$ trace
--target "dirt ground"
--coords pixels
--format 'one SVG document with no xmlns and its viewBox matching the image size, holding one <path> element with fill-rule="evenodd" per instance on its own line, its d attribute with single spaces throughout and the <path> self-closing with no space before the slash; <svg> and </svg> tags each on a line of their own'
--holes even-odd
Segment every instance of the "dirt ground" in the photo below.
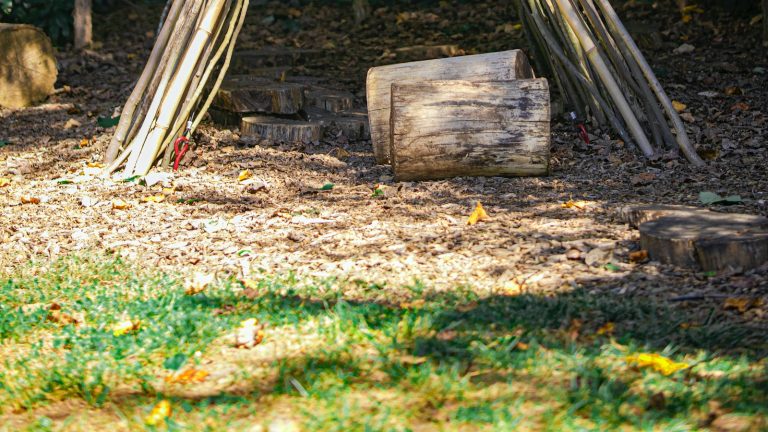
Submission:
<svg viewBox="0 0 768 432">
<path fill-rule="evenodd" d="M 83 54 L 59 51 L 60 73 L 57 93 L 44 105 L 29 109 L 0 111 L 0 138 L 11 142 L 0 149 L 0 175 L 12 181 L 0 190 L 0 272 L 8 272 L 30 260 L 45 260 L 68 254 L 112 251 L 153 266 L 184 273 L 199 270 L 253 277 L 260 272 L 293 272 L 300 277 L 334 277 L 379 284 L 384 291 L 415 283 L 441 291 L 465 284 L 480 292 L 556 292 L 581 287 L 591 291 L 667 298 L 686 308 L 698 308 L 712 320 L 743 321 L 764 335 L 768 324 L 768 266 L 746 272 L 737 270 L 710 275 L 649 262 L 630 263 L 629 252 L 639 249 L 637 232 L 616 219 L 613 213 L 625 204 L 658 203 L 697 205 L 700 191 L 741 195 L 744 203 L 714 210 L 768 215 L 768 58 L 759 45 L 760 24 L 720 10 L 705 11 L 684 24 L 670 2 L 657 9 L 643 5 L 624 8 L 621 12 L 672 98 L 687 105 L 686 128 L 709 165 L 696 170 L 673 153 L 650 163 L 605 131 L 591 129 L 592 144 L 582 144 L 572 126 L 558 119 L 553 125 L 551 176 L 539 178 L 461 178 L 443 181 L 394 183 L 390 167 L 374 165 L 370 141 L 353 142 L 340 135 L 305 145 L 242 142 L 237 132 L 204 125 L 194 138 L 194 151 L 178 174 L 171 178 L 163 202 L 141 202 L 143 198 L 163 193 L 163 184 L 148 186 L 93 178 L 98 169 L 87 165 L 99 161 L 113 130 L 98 127 L 97 117 L 108 117 L 123 103 L 150 50 L 157 16 L 130 7 L 96 19 L 98 47 Z M 242 38 L 245 47 L 277 45 L 323 49 L 328 53 L 295 73 L 334 78 L 338 85 L 354 91 L 364 107 L 364 73 L 370 65 L 398 62 L 395 48 L 423 44 L 457 44 L 466 54 L 526 47 L 511 6 L 490 3 L 387 7 L 375 10 L 368 25 L 351 26 L 348 7 L 314 6 L 298 9 L 282 2 L 255 2 Z M 724 296 L 766 299 L 747 312 L 720 308 Z M 492 219 L 470 227 L 465 222 L 477 202 L 482 202 Z M 587 202 L 585 208 L 566 208 L 562 205 L 570 200 Z M 692 53 L 673 53 L 684 42 L 696 47 Z M 239 183 L 238 174 L 248 168 L 255 177 Z M 113 209 L 115 198 L 129 203 L 129 209 Z M 383 195 L 373 196 L 377 184 L 383 185 Z M 318 190 L 327 183 L 335 184 L 331 191 Z M 676 301 L 682 296 L 696 296 L 690 301 Z"/>
</svg>

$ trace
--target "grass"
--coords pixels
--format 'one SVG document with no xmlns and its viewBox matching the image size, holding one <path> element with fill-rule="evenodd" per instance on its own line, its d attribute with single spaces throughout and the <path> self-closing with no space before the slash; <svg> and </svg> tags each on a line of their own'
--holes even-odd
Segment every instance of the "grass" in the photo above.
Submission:
<svg viewBox="0 0 768 432">
<path fill-rule="evenodd" d="M 701 430 L 727 423 L 742 430 L 766 430 L 768 406 L 766 335 L 735 323 L 711 322 L 695 326 L 686 312 L 644 299 L 593 294 L 578 290 L 554 296 L 520 295 L 478 295 L 465 286 L 448 293 L 437 293 L 420 284 L 399 288 L 383 287 L 359 281 L 301 281 L 290 275 L 264 276 L 247 290 L 236 279 L 221 279 L 201 293 L 186 296 L 181 277 L 141 269 L 138 265 L 107 256 L 66 258 L 49 265 L 31 265 L 0 280 L 0 430 L 97 430 L 107 427 L 118 430 L 260 430 L 371 431 L 468 430 Z M 247 318 L 256 318 L 264 325 L 265 341 L 253 349 L 236 349 L 228 336 Z M 627 356 L 653 352 L 692 366 L 668 376 L 627 362 Z M 193 366 L 210 374 L 202 383 L 166 384 L 165 376 Z M 158 426 L 146 425 L 147 416 L 160 399 L 171 401 L 172 415 Z M 116 336 L 111 327 L 127 318 L 141 323 L 136 331 Z M 76 326 L 61 314 L 84 321 Z M 53 303 L 61 307 L 55 314 L 49 310 Z"/>
</svg>

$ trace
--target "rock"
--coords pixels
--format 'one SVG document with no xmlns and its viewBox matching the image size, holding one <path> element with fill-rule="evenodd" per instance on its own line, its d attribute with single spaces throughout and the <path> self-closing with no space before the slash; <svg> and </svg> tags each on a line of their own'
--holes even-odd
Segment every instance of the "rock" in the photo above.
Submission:
<svg viewBox="0 0 768 432">
<path fill-rule="evenodd" d="M 54 92 L 54 86 L 58 73 L 52 45 L 50 40 L 42 30 L 29 25 L 9 24 L 0 23 L 0 78 L 0 106 L 10 108 L 20 108 L 29 106 L 45 99 Z"/>
</svg>

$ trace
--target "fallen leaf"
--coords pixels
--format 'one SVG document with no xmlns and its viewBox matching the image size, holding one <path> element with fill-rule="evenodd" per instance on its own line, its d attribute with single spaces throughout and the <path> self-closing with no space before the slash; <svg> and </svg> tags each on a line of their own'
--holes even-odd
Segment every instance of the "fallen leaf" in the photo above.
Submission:
<svg viewBox="0 0 768 432">
<path fill-rule="evenodd" d="M 165 423 L 166 419 L 171 416 L 171 406 L 169 400 L 162 400 L 154 406 L 152 410 L 149 415 L 145 419 L 145 424 L 152 426 L 156 426 Z"/>
<path fill-rule="evenodd" d="M 67 130 L 75 128 L 81 126 L 81 123 L 78 121 L 74 119 L 70 119 L 65 123 L 64 128 L 66 130 Z"/>
<path fill-rule="evenodd" d="M 725 205 L 738 204 L 742 203 L 742 199 L 740 195 L 731 195 L 724 197 L 712 192 L 706 191 L 702 191 L 699 195 L 699 199 L 701 203 L 707 205 L 716 204 Z"/>
<path fill-rule="evenodd" d="M 467 221 L 467 225 L 474 225 L 480 221 L 484 221 L 489 219 L 489 217 L 482 205 L 481 202 L 478 202 L 474 210 L 469 217 Z"/>
<path fill-rule="evenodd" d="M 675 54 L 683 54 L 692 52 L 695 50 L 695 46 L 692 45 L 687 43 L 684 43 L 679 46 L 673 50 L 674 55 Z"/>
<path fill-rule="evenodd" d="M 724 309 L 729 310 L 736 310 L 740 313 L 744 313 L 748 310 L 755 307 L 760 307 L 763 303 L 762 299 L 758 298 L 740 297 L 732 297 L 725 299 L 723 305 Z"/>
<path fill-rule="evenodd" d="M 683 111 L 687 108 L 687 105 L 683 103 L 676 100 L 673 100 L 672 103 L 674 109 L 679 113 Z"/>
<path fill-rule="evenodd" d="M 97 123 L 100 127 L 105 128 L 109 128 L 118 125 L 120 120 L 120 116 L 118 116 L 113 118 L 105 117 L 98 117 L 97 119 Z M 130 59 L 130 55 L 129 53 L 129 57 Z"/>
<path fill-rule="evenodd" d="M 686 369 L 690 367 L 688 363 L 677 362 L 655 353 L 641 353 L 639 354 L 625 357 L 628 364 L 636 364 L 639 368 L 648 367 L 666 376 L 668 376 L 678 371 Z"/>
<path fill-rule="evenodd" d="M 570 200 L 566 202 L 561 205 L 562 208 L 572 208 L 580 210 L 584 210 L 589 204 L 588 202 L 584 201 L 573 201 L 571 198 Z"/>
<path fill-rule="evenodd" d="M 338 159 L 345 159 L 350 157 L 351 155 L 349 152 L 344 149 L 340 147 L 336 147 L 329 153 L 333 156 L 334 156 Z"/>
<path fill-rule="evenodd" d="M 409 355 L 406 354 L 399 357 L 399 359 L 402 364 L 409 365 L 419 365 L 424 363 L 428 360 L 426 357 Z"/>
<path fill-rule="evenodd" d="M 184 384 L 197 383 L 204 382 L 209 375 L 207 371 L 190 367 L 183 371 L 174 373 L 165 377 L 165 382 L 172 384 Z"/>
<path fill-rule="evenodd" d="M 333 189 L 335 185 L 332 183 L 325 183 L 320 189 L 320 190 L 325 191 L 329 191 Z"/>
<path fill-rule="evenodd" d="M 616 325 L 612 322 L 608 322 L 596 330 L 596 334 L 599 335 L 608 335 L 613 334 L 615 326 Z"/>
<path fill-rule="evenodd" d="M 694 123 L 696 119 L 695 118 L 691 113 L 685 112 L 680 114 L 680 118 L 689 123 Z"/>
<path fill-rule="evenodd" d="M 166 196 L 162 194 L 158 194 L 160 195 L 154 195 L 141 198 L 141 202 L 146 203 L 160 203 L 166 200 Z"/>
<path fill-rule="evenodd" d="M 0 177 L 0 187 L 5 187 L 10 185 L 11 183 L 11 179 L 5 178 Z"/>
<path fill-rule="evenodd" d="M 641 250 L 637 251 L 634 251 L 629 253 L 629 258 L 631 262 L 636 263 L 644 262 L 648 260 L 648 251 L 646 250 Z"/>
<path fill-rule="evenodd" d="M 238 182 L 242 182 L 252 177 L 253 177 L 253 173 L 249 170 L 248 169 L 241 171 L 239 175 L 238 176 Z"/>
<path fill-rule="evenodd" d="M 264 334 L 255 318 L 251 318 L 242 322 L 240 326 L 236 331 L 235 336 L 235 347 L 240 348 L 251 348 L 259 344 L 264 339 Z"/>
<path fill-rule="evenodd" d="M 128 203 L 120 199 L 114 199 L 112 202 L 112 209 L 115 210 L 123 210 L 130 209 L 131 205 Z"/>
<path fill-rule="evenodd" d="M 736 110 L 743 111 L 747 111 L 751 108 L 750 107 L 749 105 L 743 102 L 739 102 L 731 106 L 730 110 L 733 111 L 738 111 Z"/>
<path fill-rule="evenodd" d="M 735 86 L 729 86 L 724 89 L 724 93 L 729 96 L 737 95 L 741 95 L 743 94 L 743 90 L 739 87 Z"/>
<path fill-rule="evenodd" d="M 98 162 L 89 162 L 85 165 L 90 168 L 103 168 L 106 166 L 102 163 Z"/>
<path fill-rule="evenodd" d="M 185 291 L 184 291 L 186 295 L 194 295 L 202 292 L 213 282 L 215 277 L 214 274 L 209 274 L 198 272 L 196 272 L 192 278 L 185 281 L 184 286 Z"/>
<path fill-rule="evenodd" d="M 651 172 L 647 172 L 645 173 L 641 173 L 636 175 L 631 178 L 631 182 L 634 186 L 647 184 L 653 182 L 656 178 L 656 174 Z"/>
<path fill-rule="evenodd" d="M 22 204 L 38 204 L 41 202 L 39 198 L 35 197 L 23 196 L 20 199 L 20 200 Z"/>
<path fill-rule="evenodd" d="M 515 346 L 515 348 L 521 350 L 521 351 L 525 351 L 529 349 L 530 345 L 524 342 L 518 342 Z"/>
<path fill-rule="evenodd" d="M 91 143 L 91 142 L 88 138 L 84 138 L 80 140 L 79 145 L 80 148 L 88 147 Z"/>
<path fill-rule="evenodd" d="M 120 322 L 116 324 L 112 327 L 112 331 L 114 336 L 121 336 L 135 331 L 140 328 L 140 321 L 127 319 Z"/>
</svg>

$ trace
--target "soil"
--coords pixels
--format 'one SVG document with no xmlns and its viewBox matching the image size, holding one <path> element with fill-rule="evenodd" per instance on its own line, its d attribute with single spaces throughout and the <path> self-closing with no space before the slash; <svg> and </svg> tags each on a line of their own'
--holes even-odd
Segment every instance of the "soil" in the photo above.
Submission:
<svg viewBox="0 0 768 432">
<path fill-rule="evenodd" d="M 641 203 L 699 205 L 700 191 L 741 196 L 741 202 L 714 210 L 768 216 L 768 58 L 759 45 L 761 25 L 720 10 L 704 11 L 685 24 L 671 2 L 660 6 L 632 5 L 620 10 L 672 99 L 688 105 L 683 113 L 689 133 L 708 166 L 696 170 L 674 153 L 650 162 L 606 131 L 590 128 L 591 144 L 582 143 L 572 125 L 558 119 L 553 124 L 551 176 L 536 178 L 460 178 L 442 181 L 394 183 L 390 167 L 374 165 L 370 141 L 353 141 L 340 134 L 309 144 L 284 144 L 240 139 L 237 131 L 204 124 L 193 137 L 194 148 L 166 188 L 92 178 L 114 129 L 98 127 L 97 117 L 111 117 L 126 99 L 152 45 L 159 10 L 129 7 L 95 19 L 97 47 L 83 53 L 59 50 L 59 90 L 44 106 L 0 112 L 0 139 L 11 142 L 0 149 L 0 176 L 12 181 L 0 190 L 0 272 L 8 272 L 30 260 L 45 260 L 68 254 L 112 252 L 182 274 L 198 270 L 255 278 L 260 272 L 294 272 L 300 277 L 333 277 L 379 284 L 385 290 L 416 284 L 443 291 L 464 284 L 481 293 L 553 293 L 580 288 L 595 292 L 655 297 L 707 313 L 725 297 L 768 297 L 768 265 L 749 271 L 735 269 L 714 274 L 629 259 L 639 249 L 638 232 L 614 217 L 621 206 Z M 255 2 L 241 40 L 243 50 L 273 45 L 324 50 L 326 54 L 292 70 L 292 74 L 331 78 L 336 88 L 352 91 L 363 107 L 365 71 L 371 66 L 410 60 L 397 54 L 402 46 L 455 44 L 466 54 L 526 47 L 512 7 L 487 3 L 433 2 L 419 6 L 399 5 L 376 9 L 364 25 L 354 26 L 349 8 L 326 3 L 299 7 L 289 2 Z M 753 301 L 751 310 L 718 310 L 709 320 L 748 321 L 763 333 L 768 324 L 768 301 Z M 482 203 L 491 219 L 469 226 L 466 221 L 478 201 Z M 141 203 L 142 198 L 164 194 L 164 201 Z M 674 53 L 684 43 L 695 46 L 692 52 Z M 237 176 L 246 169 L 254 175 L 242 183 Z"/>
</svg>

